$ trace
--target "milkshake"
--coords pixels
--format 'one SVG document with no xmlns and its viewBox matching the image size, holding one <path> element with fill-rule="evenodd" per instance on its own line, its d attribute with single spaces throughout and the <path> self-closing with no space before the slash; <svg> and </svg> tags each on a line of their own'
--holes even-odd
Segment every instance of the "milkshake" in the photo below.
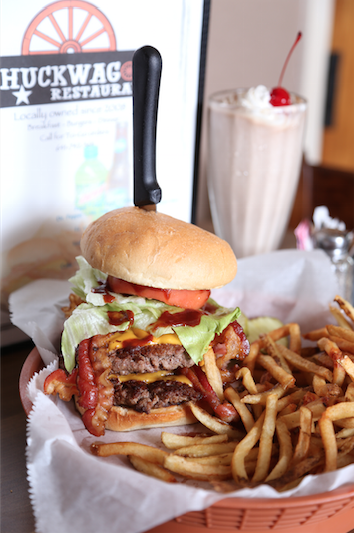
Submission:
<svg viewBox="0 0 354 533">
<path fill-rule="evenodd" d="M 306 109 L 305 99 L 290 93 L 291 104 L 274 106 L 270 104 L 270 92 L 263 85 L 250 89 L 238 89 L 215 94 L 209 99 L 208 120 L 209 143 L 208 150 L 208 187 L 212 216 L 215 232 L 231 245 L 238 258 L 267 252 L 277 249 L 281 243 L 291 212 L 300 173 Z"/>
</svg>

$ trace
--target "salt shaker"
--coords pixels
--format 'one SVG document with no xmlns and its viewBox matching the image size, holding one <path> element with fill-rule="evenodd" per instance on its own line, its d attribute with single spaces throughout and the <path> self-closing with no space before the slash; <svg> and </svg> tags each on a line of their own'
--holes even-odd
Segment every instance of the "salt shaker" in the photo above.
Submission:
<svg viewBox="0 0 354 533">
<path fill-rule="evenodd" d="M 332 262 L 332 267 L 337 277 L 339 288 L 339 295 L 351 303 L 354 303 L 353 284 L 354 286 L 354 260 L 351 254 L 351 247 L 353 243 L 354 236 L 353 232 L 346 231 L 342 231 L 338 229 L 327 228 L 323 228 L 313 231 L 312 238 L 314 247 L 322 249 L 328 254 Z"/>
</svg>

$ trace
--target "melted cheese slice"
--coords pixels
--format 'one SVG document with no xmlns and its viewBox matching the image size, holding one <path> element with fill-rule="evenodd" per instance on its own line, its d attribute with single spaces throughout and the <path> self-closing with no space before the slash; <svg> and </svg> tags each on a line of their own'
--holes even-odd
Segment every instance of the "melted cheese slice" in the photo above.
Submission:
<svg viewBox="0 0 354 533">
<path fill-rule="evenodd" d="M 180 381 L 192 387 L 192 384 L 188 378 L 182 375 L 174 375 L 167 371 L 159 371 L 151 373 L 143 373 L 129 374 L 124 376 L 113 374 L 109 375 L 109 379 L 119 379 L 120 382 L 124 382 L 132 380 L 142 381 L 146 383 L 152 383 L 161 380 Z M 109 352 L 123 348 L 123 342 L 127 340 L 138 339 L 143 339 L 150 334 L 143 330 L 136 328 L 130 328 L 123 332 L 117 332 L 110 338 L 109 347 Z M 174 333 L 172 334 L 166 334 L 159 337 L 154 337 L 145 345 L 162 344 L 182 345 L 177 335 Z"/>
<path fill-rule="evenodd" d="M 110 379 L 115 378 L 119 379 L 120 382 L 124 382 L 132 380 L 142 381 L 146 383 L 151 383 L 162 380 L 165 381 L 177 381 L 182 382 L 192 387 L 192 384 L 188 378 L 182 375 L 176 375 L 172 374 L 167 371 L 158 371 L 151 373 L 142 373 L 123 375 L 125 376 L 119 375 L 115 375 L 113 374 L 109 376 Z"/>
<path fill-rule="evenodd" d="M 118 332 L 113 335 L 110 339 L 109 346 L 109 351 L 111 351 L 123 348 L 123 342 L 127 340 L 143 339 L 150 334 L 143 330 L 136 328 L 130 328 L 123 332 Z M 177 335 L 174 333 L 172 334 L 166 334 L 159 337 L 155 337 L 153 336 L 151 341 L 150 341 L 145 345 L 160 344 L 167 344 L 182 345 Z"/>
</svg>

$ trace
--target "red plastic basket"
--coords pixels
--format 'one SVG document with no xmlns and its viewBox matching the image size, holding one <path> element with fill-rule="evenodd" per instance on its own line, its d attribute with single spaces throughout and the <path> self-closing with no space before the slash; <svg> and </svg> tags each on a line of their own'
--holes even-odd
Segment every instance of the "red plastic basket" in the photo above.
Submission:
<svg viewBox="0 0 354 533">
<path fill-rule="evenodd" d="M 204 510 L 189 512 L 166 523 L 152 529 L 148 533 L 229 533 L 233 532 L 256 533 L 265 533 L 273 530 L 278 533 L 349 533 L 354 527 L 354 479 L 353 484 L 330 492 L 303 497 L 291 497 L 284 499 L 264 499 L 226 498 Z M 19 386 L 21 401 L 26 414 L 30 412 L 32 405 L 26 393 L 27 385 L 33 374 L 43 368 L 43 362 L 36 347 L 26 359 L 21 372 Z"/>
</svg>

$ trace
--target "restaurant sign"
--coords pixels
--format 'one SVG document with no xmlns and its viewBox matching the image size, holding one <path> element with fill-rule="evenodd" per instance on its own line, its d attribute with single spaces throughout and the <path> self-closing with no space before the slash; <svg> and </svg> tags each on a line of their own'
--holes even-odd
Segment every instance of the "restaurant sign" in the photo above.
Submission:
<svg viewBox="0 0 354 533">
<path fill-rule="evenodd" d="M 15 56 L 2 58 L 0 73 L 0 91 L 1 107 L 12 107 L 20 105 L 33 105 L 73 101 L 123 97 L 132 96 L 132 60 L 133 51 L 113 51 L 111 52 L 62 54 Z"/>
</svg>

